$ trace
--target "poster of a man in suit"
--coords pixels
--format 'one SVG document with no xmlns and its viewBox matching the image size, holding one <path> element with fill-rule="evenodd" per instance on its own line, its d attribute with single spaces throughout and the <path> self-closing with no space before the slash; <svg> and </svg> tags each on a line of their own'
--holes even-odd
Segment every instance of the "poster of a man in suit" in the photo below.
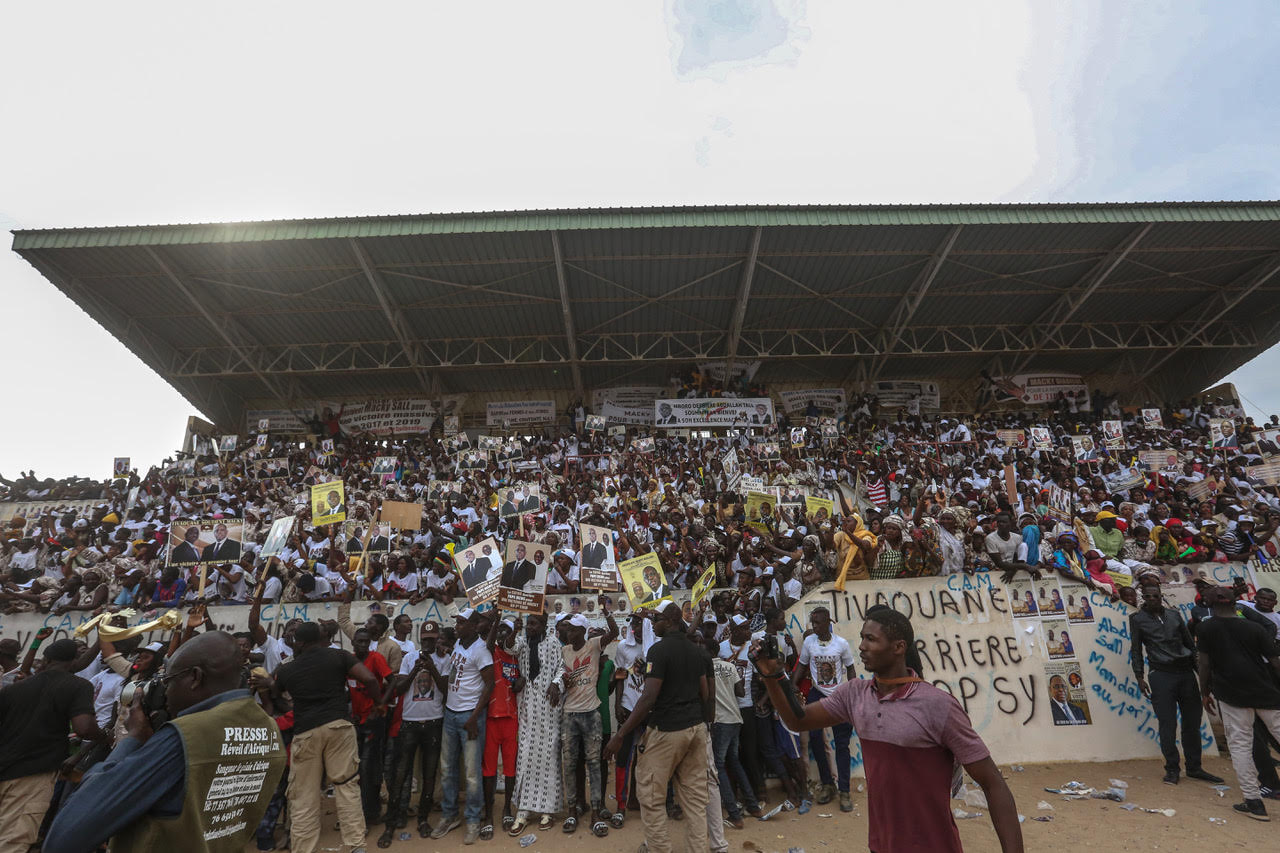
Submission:
<svg viewBox="0 0 1280 853">
<path fill-rule="evenodd" d="M 473 607 L 486 602 L 497 596 L 501 578 L 503 566 L 496 539 L 492 537 L 488 537 L 473 545 L 456 549 L 453 556 L 454 566 L 470 603 Z"/>
<path fill-rule="evenodd" d="M 206 563 L 216 564 L 231 563 L 238 561 L 242 553 L 243 521 L 236 519 L 180 519 L 171 523 L 169 533 L 169 549 L 165 565 L 185 567 Z"/>
<path fill-rule="evenodd" d="M 583 524 L 579 528 L 581 540 L 581 549 L 579 553 L 579 578 L 581 586 L 586 589 L 605 591 L 620 591 L 620 579 L 618 573 L 612 533 L 609 528 Z"/>
</svg>

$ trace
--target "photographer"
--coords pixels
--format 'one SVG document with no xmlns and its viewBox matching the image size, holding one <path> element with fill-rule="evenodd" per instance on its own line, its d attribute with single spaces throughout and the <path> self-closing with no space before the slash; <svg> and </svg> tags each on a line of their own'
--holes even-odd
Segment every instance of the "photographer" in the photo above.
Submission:
<svg viewBox="0 0 1280 853">
<path fill-rule="evenodd" d="M 235 640 L 224 632 L 208 632 L 188 641 L 173 656 L 165 676 L 137 685 L 128 711 L 127 734 L 103 764 L 90 771 L 55 819 L 42 848 L 49 853 L 84 853 L 111 839 L 113 851 L 164 849 L 239 851 L 256 828 L 285 767 L 285 751 L 277 726 L 240 686 L 240 657 Z M 144 710 L 158 705 L 158 693 L 172 719 L 153 731 L 152 720 L 161 718 Z M 236 796 L 212 797 L 210 792 L 225 790 Z"/>
</svg>

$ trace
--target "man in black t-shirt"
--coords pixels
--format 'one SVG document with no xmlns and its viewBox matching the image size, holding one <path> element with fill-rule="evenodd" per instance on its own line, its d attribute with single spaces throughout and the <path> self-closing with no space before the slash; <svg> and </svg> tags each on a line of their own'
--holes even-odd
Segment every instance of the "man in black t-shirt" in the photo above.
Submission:
<svg viewBox="0 0 1280 853">
<path fill-rule="evenodd" d="M 1197 633 L 1201 690 L 1205 709 L 1214 714 L 1215 697 L 1225 729 L 1233 765 L 1245 801 L 1232 807 L 1246 816 L 1263 821 L 1270 820 L 1260 797 L 1257 772 L 1252 756 L 1254 721 L 1259 718 L 1276 738 L 1280 737 L 1280 662 L 1272 638 L 1262 626 L 1240 617 L 1236 610 L 1235 597 L 1228 588 L 1209 587 L 1202 594 L 1202 601 L 1212 609 L 1212 617 L 1200 623 Z"/>
<path fill-rule="evenodd" d="M 320 831 L 320 798 L 323 779 L 327 777 L 333 786 L 343 842 L 350 850 L 363 846 L 366 827 L 359 784 L 359 754 L 355 729 L 349 717 L 348 677 L 363 686 L 370 696 L 382 696 L 378 679 L 351 652 L 330 648 L 319 624 L 305 621 L 294 632 L 294 658 L 277 669 L 272 689 L 278 694 L 287 692 L 292 698 L 295 724 L 287 795 L 291 814 L 291 850 L 295 853 L 316 853 Z M 371 714 L 382 717 L 386 710 L 386 703 L 378 700 Z"/>
<path fill-rule="evenodd" d="M 64 639 L 50 644 L 44 651 L 44 667 L 36 674 L 0 691 L 0 811 L 0 850 L 25 850 L 36 841 L 41 821 L 49 805 L 55 778 L 67 755 L 67 731 L 70 726 L 82 740 L 98 742 L 106 738 L 95 722 L 92 685 L 71 672 L 78 650 L 74 640 Z M 44 638 L 34 640 L 37 648 Z"/>
<path fill-rule="evenodd" d="M 606 759 L 618 752 L 625 737 L 642 724 L 646 725 L 635 777 L 648 853 L 668 853 L 672 850 L 665 804 L 668 784 L 674 780 L 676 795 L 685 813 L 688 850 L 704 853 L 708 850 L 706 812 L 708 800 L 707 723 L 710 718 L 712 695 L 707 675 L 710 668 L 710 654 L 689 639 L 679 604 L 668 603 L 654 619 L 654 632 L 660 639 L 647 653 L 645 686 L 632 712 L 605 748 Z"/>
</svg>

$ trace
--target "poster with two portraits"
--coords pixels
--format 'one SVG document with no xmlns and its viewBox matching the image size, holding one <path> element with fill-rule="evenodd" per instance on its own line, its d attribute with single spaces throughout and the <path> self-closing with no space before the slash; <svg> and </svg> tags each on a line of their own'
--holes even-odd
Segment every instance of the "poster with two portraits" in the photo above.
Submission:
<svg viewBox="0 0 1280 853">
<path fill-rule="evenodd" d="M 189 567 L 201 564 L 221 565 L 238 562 L 242 553 L 243 523 L 241 519 L 228 518 L 224 519 L 179 519 L 171 523 L 168 535 L 168 549 L 166 557 L 166 566 Z"/>
<path fill-rule="evenodd" d="M 454 568 L 471 607 L 475 607 L 496 599 L 498 607 L 526 613 L 539 613 L 543 610 L 547 578 L 552 551 L 547 545 L 512 539 L 506 541 L 505 555 L 495 537 L 488 537 L 470 546 L 457 549 L 453 556 Z"/>
</svg>

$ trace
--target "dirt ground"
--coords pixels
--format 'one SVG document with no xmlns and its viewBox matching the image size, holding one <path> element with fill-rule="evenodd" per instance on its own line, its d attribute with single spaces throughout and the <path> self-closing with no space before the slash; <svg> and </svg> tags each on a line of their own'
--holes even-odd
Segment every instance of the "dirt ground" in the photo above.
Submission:
<svg viewBox="0 0 1280 853">
<path fill-rule="evenodd" d="M 1194 853 L 1235 848 L 1280 849 L 1280 801 L 1266 801 L 1274 822 L 1260 823 L 1236 814 L 1230 806 L 1241 799 L 1228 759 L 1205 757 L 1205 769 L 1224 778 L 1230 787 L 1221 798 L 1210 784 L 1184 779 L 1176 786 L 1163 785 L 1160 760 L 1135 760 L 1105 763 L 1066 763 L 1026 765 L 1021 772 L 1002 764 L 1021 814 L 1026 850 L 1160 851 Z M 802 848 L 808 853 L 867 849 L 866 793 L 854 793 L 854 813 L 842 814 L 835 801 L 800 818 L 791 811 L 764 823 L 748 818 L 745 830 L 725 829 L 730 852 L 753 851 L 786 853 L 789 848 Z M 565 836 L 558 827 L 539 836 L 528 851 L 634 851 L 643 839 L 638 813 L 629 813 L 627 825 L 598 840 L 583 826 L 572 836 Z M 1071 801 L 1043 790 L 1074 780 L 1104 790 L 1112 777 L 1128 783 L 1127 801 L 1143 807 L 1176 810 L 1175 816 L 1123 810 L 1119 802 L 1091 799 Z M 984 813 L 982 817 L 957 821 L 966 852 L 1000 851 L 986 811 L 953 801 L 953 806 Z M 390 853 L 428 853 L 463 850 L 461 827 L 440 841 L 419 838 L 411 823 L 412 840 L 393 842 Z M 321 850 L 331 853 L 340 847 L 331 800 L 326 800 Z M 519 843 L 500 831 L 491 842 L 477 842 L 473 849 L 519 850 Z M 672 838 L 676 851 L 683 850 L 683 823 L 673 823 Z M 367 840 L 370 853 L 376 852 L 377 827 Z M 1053 806 L 1052 812 L 1036 808 L 1042 800 Z M 1052 816 L 1049 822 L 1033 821 L 1033 817 Z M 1211 818 L 1225 820 L 1225 824 L 1212 823 Z M 772 800 L 776 805 L 777 795 L 771 787 Z"/>
</svg>

